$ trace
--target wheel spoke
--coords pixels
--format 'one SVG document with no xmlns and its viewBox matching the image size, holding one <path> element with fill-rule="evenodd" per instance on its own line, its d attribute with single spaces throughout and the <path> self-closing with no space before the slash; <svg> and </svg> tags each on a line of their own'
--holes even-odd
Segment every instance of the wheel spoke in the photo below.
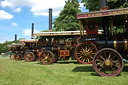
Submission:
<svg viewBox="0 0 128 85">
<path fill-rule="evenodd" d="M 87 47 L 86 45 L 85 51 L 87 52 Z"/>
<path fill-rule="evenodd" d="M 88 58 L 87 57 L 88 62 L 90 62 Z"/>
<path fill-rule="evenodd" d="M 91 48 L 91 46 L 87 51 L 89 52 Z"/>
<path fill-rule="evenodd" d="M 112 65 L 114 66 L 118 68 L 119 68 L 119 65 Z"/>
<path fill-rule="evenodd" d="M 97 53 L 90 53 L 95 55 Z"/>
<path fill-rule="evenodd" d="M 22 55 L 21 54 L 17 54 L 15 57 L 15 60 L 18 61 L 22 60 Z"/>
<path fill-rule="evenodd" d="M 116 59 L 116 55 L 113 55 L 115 56 L 111 58 L 112 61 L 115 57 Z"/>
<path fill-rule="evenodd" d="M 115 70 L 111 65 L 110 67 L 114 72 Z"/>
<path fill-rule="evenodd" d="M 100 56 L 105 62 L 105 58 L 104 60 L 103 56 L 100 55 Z"/>
<path fill-rule="evenodd" d="M 111 56 L 111 54 L 110 52 L 108 59 L 109 60 Z"/>
<path fill-rule="evenodd" d="M 113 63 L 119 63 L 119 61 L 117 60 L 113 61 L 111 62 Z"/>
<path fill-rule="evenodd" d="M 85 62 L 85 58 L 84 57 L 83 62 Z"/>
<path fill-rule="evenodd" d="M 79 51 L 81 53 L 84 51 Z"/>
<path fill-rule="evenodd" d="M 84 49 L 83 46 L 82 48 L 81 46 L 83 52 Z"/>
<path fill-rule="evenodd" d="M 92 58 L 94 57 L 90 56 L 91 59 L 94 59 Z"/>
<path fill-rule="evenodd" d="M 44 57 L 46 57 L 46 54 L 43 54 Z"/>
<path fill-rule="evenodd" d="M 81 56 L 78 58 L 81 59 L 83 57 Z"/>
<path fill-rule="evenodd" d="M 47 56 L 48 58 L 50 54 L 47 54 Z"/>
</svg>

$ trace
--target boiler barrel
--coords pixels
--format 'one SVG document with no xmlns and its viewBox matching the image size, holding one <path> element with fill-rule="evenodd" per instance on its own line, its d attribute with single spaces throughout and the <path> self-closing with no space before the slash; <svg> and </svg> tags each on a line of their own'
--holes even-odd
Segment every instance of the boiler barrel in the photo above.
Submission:
<svg viewBox="0 0 128 85">
<path fill-rule="evenodd" d="M 94 41 L 96 42 L 103 48 L 113 48 L 118 51 L 121 52 L 128 52 L 128 39 L 127 39 L 123 36 L 117 36 L 119 37 L 114 37 L 114 39 L 112 40 L 106 40 Z"/>
<path fill-rule="evenodd" d="M 38 52 L 39 51 L 47 50 L 50 51 L 54 53 L 59 53 L 61 49 L 62 50 L 72 50 L 73 48 L 72 47 L 60 46 L 53 46 L 49 47 L 45 46 L 47 47 L 43 47 L 39 50 L 38 48 Z"/>
</svg>

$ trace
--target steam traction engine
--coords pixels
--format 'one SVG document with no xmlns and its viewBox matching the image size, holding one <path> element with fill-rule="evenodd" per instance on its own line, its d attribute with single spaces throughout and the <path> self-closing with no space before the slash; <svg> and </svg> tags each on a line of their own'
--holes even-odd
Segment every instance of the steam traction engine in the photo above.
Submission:
<svg viewBox="0 0 128 85">
<path fill-rule="evenodd" d="M 16 59 L 14 60 L 19 61 L 23 59 L 24 59 L 29 62 L 34 60 L 38 60 L 39 58 L 39 56 L 38 56 L 36 51 L 35 50 L 37 49 L 37 45 L 38 39 L 23 40 L 19 40 L 19 43 L 17 43 L 17 36 L 15 33 L 15 43 L 10 44 L 12 45 L 7 45 L 9 49 L 10 52 L 12 52 L 10 56 L 11 61 L 12 60 Z M 32 29 L 34 26 L 34 24 L 32 24 Z"/>
<path fill-rule="evenodd" d="M 15 60 L 19 61 L 23 59 L 25 59 L 25 60 L 30 62 L 31 61 L 38 59 L 39 59 L 39 57 L 35 55 L 37 54 L 35 51 L 37 47 L 37 44 L 36 44 L 38 40 L 20 40 L 19 42 L 21 43 L 13 43 L 12 45 L 8 45 L 8 47 L 11 53 L 12 52 L 11 56 L 10 54 L 10 59 L 12 60 L 16 59 Z M 27 57 L 28 56 L 30 57 Z"/>
<path fill-rule="evenodd" d="M 17 43 L 17 34 L 15 34 L 15 43 L 10 44 L 12 45 L 7 45 L 7 48 L 8 46 L 10 53 L 11 51 L 10 58 L 11 60 L 15 60 L 14 59 L 18 61 L 22 60 L 24 54 L 24 50 L 25 51 L 23 47 L 24 47 L 24 43 Z"/>
<path fill-rule="evenodd" d="M 80 32 L 78 31 L 63 31 L 59 32 L 44 32 L 34 33 L 33 36 L 38 36 L 41 38 L 38 41 L 37 46 L 38 44 L 37 48 L 38 46 L 37 52 L 40 57 L 40 59 L 41 63 L 46 65 L 47 64 L 51 64 L 52 62 L 56 62 L 61 59 L 63 59 L 67 61 L 70 58 L 74 59 L 74 51 L 75 47 L 79 42 L 80 36 L 79 38 L 80 34 L 79 34 Z"/>
<path fill-rule="evenodd" d="M 79 61 L 82 63 L 88 63 L 93 62 L 93 66 L 95 70 L 99 75 L 104 76 L 114 76 L 119 74 L 122 70 L 124 65 L 122 56 L 120 55 L 122 54 L 126 56 L 128 52 L 128 8 L 114 9 L 110 10 L 106 9 L 108 8 L 107 6 L 103 6 L 100 11 L 99 11 L 84 13 L 77 14 L 77 19 L 79 19 L 79 27 L 81 36 L 81 44 L 78 45 L 75 50 L 75 55 L 78 61 Z M 98 29 L 102 29 L 103 30 L 103 34 L 99 34 L 97 33 Z M 122 33 L 116 33 L 117 30 L 120 30 L 118 29 L 122 30 Z M 87 36 L 85 36 L 85 33 L 87 33 Z"/>
</svg>

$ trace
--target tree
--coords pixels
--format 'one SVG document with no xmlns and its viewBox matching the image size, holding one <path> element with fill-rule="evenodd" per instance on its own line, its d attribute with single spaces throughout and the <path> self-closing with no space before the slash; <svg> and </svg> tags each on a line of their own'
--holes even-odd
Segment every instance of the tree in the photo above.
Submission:
<svg viewBox="0 0 128 85">
<path fill-rule="evenodd" d="M 107 0 L 109 8 L 111 9 L 118 8 L 128 7 L 128 0 Z M 100 0 L 82 0 L 81 2 L 86 4 L 83 5 L 85 5 L 88 10 L 89 8 L 89 11 L 96 11 L 100 9 Z"/>
<path fill-rule="evenodd" d="M 8 47 L 6 46 L 8 45 L 12 45 L 10 44 L 15 43 L 15 41 L 5 41 L 4 43 L 0 43 L 0 53 L 4 53 L 9 51 Z M 19 40 L 17 40 L 17 43 L 19 43 Z"/>
<path fill-rule="evenodd" d="M 79 5 L 79 1 L 77 0 L 68 0 L 64 2 L 66 3 L 62 11 L 60 12 L 59 17 L 56 18 L 54 22 L 53 21 L 54 27 L 55 29 L 53 30 L 58 31 L 64 30 L 68 31 L 70 30 L 70 31 L 74 30 L 78 30 L 78 22 L 76 18 L 76 14 L 81 12 L 82 11 L 78 8 L 80 8 Z"/>
</svg>

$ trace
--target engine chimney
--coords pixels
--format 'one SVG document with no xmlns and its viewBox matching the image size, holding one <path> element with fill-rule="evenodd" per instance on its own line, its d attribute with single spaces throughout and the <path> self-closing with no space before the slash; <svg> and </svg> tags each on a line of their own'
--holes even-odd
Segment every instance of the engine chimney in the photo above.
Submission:
<svg viewBox="0 0 128 85">
<path fill-rule="evenodd" d="M 103 10 L 108 10 L 109 8 L 107 5 L 107 0 L 100 0 L 100 4 L 101 8 L 100 7 L 101 12 Z"/>
<path fill-rule="evenodd" d="M 32 28 L 31 39 L 35 38 L 33 37 L 34 27 L 34 23 L 32 23 Z"/>
<path fill-rule="evenodd" d="M 17 43 L 17 34 L 15 34 L 15 43 Z"/>
<path fill-rule="evenodd" d="M 52 30 L 52 9 L 50 7 L 49 12 L 49 32 L 53 31 Z"/>
</svg>

